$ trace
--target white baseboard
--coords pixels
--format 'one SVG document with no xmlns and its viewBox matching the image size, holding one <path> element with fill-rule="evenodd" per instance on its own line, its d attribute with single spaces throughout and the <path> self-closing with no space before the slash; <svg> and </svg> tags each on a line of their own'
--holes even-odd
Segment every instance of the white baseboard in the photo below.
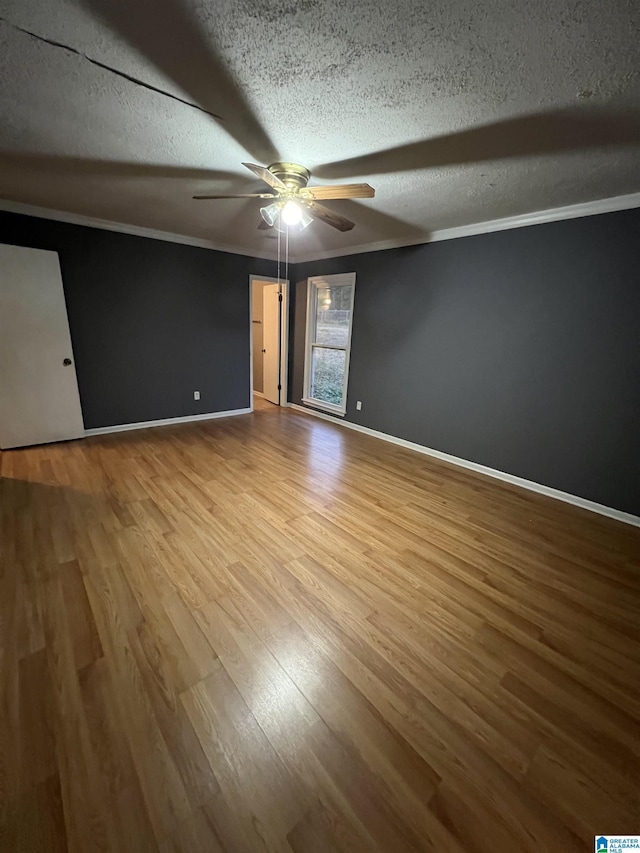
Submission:
<svg viewBox="0 0 640 853">
<path fill-rule="evenodd" d="M 564 502 L 640 528 L 640 517 L 604 505 L 504 472 L 409 441 L 366 427 L 336 418 L 314 410 L 292 403 L 291 408 L 299 412 L 328 421 L 338 426 L 347 428 L 388 442 L 440 460 L 502 481 Z"/>
<path fill-rule="evenodd" d="M 253 390 L 252 392 L 254 396 L 261 398 L 264 398 L 264 394 L 261 392 L 260 392 Z"/>
<path fill-rule="evenodd" d="M 229 410 L 220 412 L 163 419 L 153 421 L 141 422 L 110 426 L 100 428 L 88 429 L 84 431 L 85 437 L 99 435 L 170 425 L 190 423 L 194 422 L 234 416 L 251 413 L 252 408 L 241 408 L 243 409 Z"/>
</svg>

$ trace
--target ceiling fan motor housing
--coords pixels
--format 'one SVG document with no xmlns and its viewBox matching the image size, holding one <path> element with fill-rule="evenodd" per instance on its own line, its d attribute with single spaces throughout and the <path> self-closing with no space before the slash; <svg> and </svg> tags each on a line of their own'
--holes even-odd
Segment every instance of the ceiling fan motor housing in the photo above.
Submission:
<svg viewBox="0 0 640 853">
<path fill-rule="evenodd" d="M 280 179 L 286 185 L 288 189 L 294 192 L 306 187 L 311 175 L 309 170 L 298 164 L 285 162 L 277 162 L 268 166 L 268 171 Z"/>
</svg>

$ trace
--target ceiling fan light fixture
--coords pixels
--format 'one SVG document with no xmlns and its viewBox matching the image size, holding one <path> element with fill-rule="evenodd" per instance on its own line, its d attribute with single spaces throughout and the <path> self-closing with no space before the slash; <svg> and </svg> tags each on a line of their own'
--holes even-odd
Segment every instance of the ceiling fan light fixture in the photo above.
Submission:
<svg viewBox="0 0 640 853">
<path fill-rule="evenodd" d="M 286 202 L 280 201 L 273 202 L 259 209 L 262 218 L 270 227 L 274 227 L 282 233 L 288 232 L 293 233 L 299 233 L 309 226 L 313 221 L 313 217 L 300 205 L 290 200 Z M 287 209 L 288 204 L 292 206 Z"/>
<path fill-rule="evenodd" d="M 260 213 L 264 221 L 271 227 L 275 225 L 279 218 L 280 210 L 280 206 L 276 201 L 264 207 L 260 208 Z"/>
<path fill-rule="evenodd" d="M 282 209 L 281 216 L 284 223 L 289 226 L 295 226 L 300 223 L 302 216 L 302 211 L 299 205 L 294 200 L 288 200 L 284 205 Z"/>
<path fill-rule="evenodd" d="M 313 217 L 305 210 L 301 207 L 299 208 L 300 214 L 298 221 L 294 224 L 288 224 L 285 218 L 283 209 L 281 206 L 280 213 L 275 222 L 275 228 L 282 233 L 295 234 L 302 232 L 306 228 L 313 222 Z"/>
</svg>

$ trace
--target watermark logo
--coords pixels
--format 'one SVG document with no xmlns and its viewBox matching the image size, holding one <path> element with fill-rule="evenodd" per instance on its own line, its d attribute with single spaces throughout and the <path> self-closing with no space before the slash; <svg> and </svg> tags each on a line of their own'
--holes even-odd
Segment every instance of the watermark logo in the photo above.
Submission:
<svg viewBox="0 0 640 853">
<path fill-rule="evenodd" d="M 594 849 L 596 853 L 631 853 L 631 851 L 637 851 L 640 853 L 640 835 L 617 836 L 609 835 L 607 836 L 595 836 Z"/>
</svg>

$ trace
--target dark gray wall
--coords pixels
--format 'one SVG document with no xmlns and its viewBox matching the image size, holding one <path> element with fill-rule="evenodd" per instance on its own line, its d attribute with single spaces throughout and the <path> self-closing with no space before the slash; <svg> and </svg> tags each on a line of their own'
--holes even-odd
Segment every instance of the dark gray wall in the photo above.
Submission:
<svg viewBox="0 0 640 853">
<path fill-rule="evenodd" d="M 355 271 L 357 275 L 347 420 L 640 516 L 640 210 L 633 210 L 412 247 L 297 265 L 292 312 L 293 349 L 290 366 L 290 401 L 301 402 L 304 355 L 306 276 Z M 364 402 L 362 412 L 355 412 L 356 400 Z"/>
<path fill-rule="evenodd" d="M 58 251 L 60 260 L 85 427 L 92 428 L 249 407 L 249 273 L 271 275 L 273 264 L 237 255 L 9 213 L 0 213 L 0 242 Z M 201 401 L 193 401 L 193 390 L 201 391 Z"/>
</svg>

